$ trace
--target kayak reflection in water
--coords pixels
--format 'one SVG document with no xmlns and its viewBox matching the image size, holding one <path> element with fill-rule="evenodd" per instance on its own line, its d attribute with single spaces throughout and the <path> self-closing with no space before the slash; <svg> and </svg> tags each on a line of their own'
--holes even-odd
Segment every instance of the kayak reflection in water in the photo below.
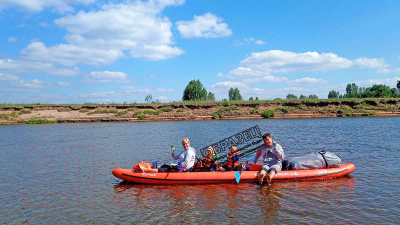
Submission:
<svg viewBox="0 0 400 225">
<path fill-rule="evenodd" d="M 190 142 L 188 138 L 184 138 L 182 141 L 182 145 L 184 149 L 180 154 L 175 155 L 175 146 L 172 147 L 171 152 L 172 158 L 176 160 L 179 160 L 178 165 L 174 168 L 173 166 L 172 170 L 177 170 L 186 172 L 190 172 L 192 167 L 193 167 L 195 162 L 196 150 L 192 147 L 190 146 Z"/>
<path fill-rule="evenodd" d="M 259 180 L 261 186 L 265 176 L 269 185 L 276 173 L 282 169 L 282 161 L 285 156 L 282 147 L 272 139 L 272 137 L 268 132 L 262 136 L 264 144 L 257 152 L 253 163 L 256 164 L 260 157 L 263 156 L 263 165 L 261 170 L 259 174 Z"/>
</svg>

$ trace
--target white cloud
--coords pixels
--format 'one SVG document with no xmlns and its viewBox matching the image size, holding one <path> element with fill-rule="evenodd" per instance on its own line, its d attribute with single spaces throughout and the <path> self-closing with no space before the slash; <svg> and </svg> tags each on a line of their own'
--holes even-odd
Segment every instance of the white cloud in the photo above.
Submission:
<svg viewBox="0 0 400 225">
<path fill-rule="evenodd" d="M 119 96 L 122 94 L 117 93 L 114 91 L 111 91 L 107 92 L 95 92 L 88 94 L 79 94 L 78 97 L 81 98 L 101 98 L 110 97 Z"/>
<path fill-rule="evenodd" d="M 144 77 L 148 79 L 154 79 L 157 77 L 154 75 L 145 75 Z"/>
<path fill-rule="evenodd" d="M 72 69 L 64 69 L 66 68 L 59 69 L 55 69 L 49 70 L 48 69 L 47 74 L 57 76 L 75 76 L 79 74 L 80 73 L 80 69 L 76 67 Z"/>
<path fill-rule="evenodd" d="M 71 85 L 70 83 L 62 81 L 61 81 L 57 82 L 57 84 L 58 86 L 67 87 Z"/>
<path fill-rule="evenodd" d="M 115 82 L 124 83 L 129 82 L 127 74 L 122 72 L 116 72 L 104 71 L 100 71 L 94 72 L 94 71 L 90 73 L 90 74 L 84 82 L 99 83 Z"/>
<path fill-rule="evenodd" d="M 175 91 L 172 89 L 167 89 L 159 88 L 155 90 L 155 92 L 166 93 L 172 93 Z"/>
<path fill-rule="evenodd" d="M 239 82 L 226 81 L 224 82 L 219 82 L 213 85 L 210 86 L 213 88 L 227 87 L 229 88 L 234 87 L 232 88 L 241 87 L 245 87 L 246 85 L 246 84 Z"/>
<path fill-rule="evenodd" d="M 127 94 L 151 94 L 153 91 L 153 89 L 144 87 L 126 86 L 123 86 L 122 89 Z"/>
<path fill-rule="evenodd" d="M 172 24 L 167 17 L 163 17 L 161 14 L 165 7 L 174 5 L 178 6 L 183 4 L 184 0 L 153 0 L 148 2 L 136 1 L 128 1 L 118 4 L 109 3 L 102 6 L 100 10 L 87 12 L 81 11 L 74 15 L 69 15 L 59 19 L 55 20 L 55 24 L 66 29 L 69 33 L 64 37 L 71 45 L 94 50 L 130 50 L 131 57 L 138 58 L 142 58 L 148 60 L 159 60 L 166 59 L 178 56 L 185 52 L 177 47 L 170 46 L 173 44 L 171 28 Z M 123 54 L 117 54 L 120 58 Z"/>
<path fill-rule="evenodd" d="M 240 67 L 231 71 L 227 76 L 231 78 L 249 76 L 263 76 L 273 73 L 284 73 L 302 71 L 325 72 L 329 70 L 352 68 L 383 68 L 389 66 L 385 64 L 383 59 L 378 59 L 374 58 L 370 59 L 366 58 L 360 58 L 353 61 L 342 57 L 338 57 L 336 54 L 330 53 L 320 53 L 314 52 L 296 53 L 287 51 L 275 50 L 269 50 L 271 51 L 259 52 L 254 52 L 240 63 L 246 67 Z"/>
<path fill-rule="evenodd" d="M 255 44 L 260 45 L 264 45 L 265 43 L 265 41 L 259 40 L 258 40 L 254 42 Z"/>
<path fill-rule="evenodd" d="M 13 37 L 9 37 L 8 40 L 8 42 L 17 42 L 18 41 L 17 38 Z"/>
<path fill-rule="evenodd" d="M 221 72 L 218 72 L 216 76 L 214 77 L 223 77 L 225 75 Z"/>
<path fill-rule="evenodd" d="M 265 76 L 264 77 L 258 78 L 248 79 L 244 79 L 243 82 L 248 83 L 255 83 L 272 82 L 279 82 L 288 80 L 288 78 L 284 77 Z"/>
<path fill-rule="evenodd" d="M 326 81 L 322 79 L 308 77 L 304 77 L 304 78 L 297 79 L 288 81 L 287 83 L 290 85 L 313 85 L 323 83 L 327 82 Z"/>
<path fill-rule="evenodd" d="M 16 76 L 9 74 L 0 73 L 0 81 L 16 81 L 20 80 L 20 78 Z"/>
<path fill-rule="evenodd" d="M 228 36 L 232 35 L 232 31 L 227 24 L 223 22 L 223 18 L 218 17 L 211 13 L 207 13 L 199 16 L 195 15 L 192 21 L 180 21 L 176 22 L 177 28 L 183 38 L 203 37 L 204 38 L 216 38 L 221 37 Z"/>
<path fill-rule="evenodd" d="M 122 51 L 117 49 L 113 49 L 105 50 L 85 48 L 67 44 L 62 44 L 51 47 L 47 47 L 41 42 L 33 42 L 21 51 L 22 58 L 27 60 L 38 61 L 57 64 L 61 64 L 67 66 L 72 66 L 78 64 L 83 63 L 96 66 L 103 65 L 111 63 L 123 55 Z"/>
<path fill-rule="evenodd" d="M 297 87 L 287 87 L 289 88 L 285 88 L 279 89 L 285 91 L 290 91 L 299 92 L 307 90 L 308 89 Z"/>
<path fill-rule="evenodd" d="M 379 69 L 374 73 L 379 74 L 400 74 L 400 67 L 398 68 L 393 69 L 383 68 L 384 69 Z"/>
<path fill-rule="evenodd" d="M 5 59 L 1 59 L 0 62 L 0 72 L 17 73 L 30 73 L 41 72 L 49 70 L 53 68 L 52 64 L 48 63 L 37 62 L 33 62 L 22 60 Z"/>
<path fill-rule="evenodd" d="M 84 4 L 86 5 L 94 2 L 96 0 L 2 0 L 0 3 L 0 10 L 6 8 L 14 8 L 14 7 L 20 10 L 25 11 L 32 13 L 37 13 L 42 11 L 47 8 L 52 8 L 56 11 L 61 13 L 72 12 L 74 11 L 74 8 L 69 5 L 72 4 Z"/>
<path fill-rule="evenodd" d="M 166 100 L 169 98 L 165 96 L 160 96 L 155 98 L 158 100 Z"/>
<path fill-rule="evenodd" d="M 386 85 L 392 88 L 395 88 L 398 80 L 400 80 L 400 77 L 394 77 L 396 78 L 380 79 L 371 79 L 360 81 L 350 82 L 352 83 L 356 83 L 356 85 L 364 87 L 369 87 L 375 84 L 381 84 Z M 346 87 L 347 84 L 343 84 L 343 87 Z"/>
<path fill-rule="evenodd" d="M 46 88 L 46 86 L 44 86 L 44 82 L 36 79 L 30 80 L 32 81 L 27 81 L 21 78 L 14 75 L 8 74 L 0 73 L 0 81 L 5 81 L 3 82 L 10 84 L 7 86 L 17 87 L 21 87 L 31 89 L 39 89 Z"/>
</svg>

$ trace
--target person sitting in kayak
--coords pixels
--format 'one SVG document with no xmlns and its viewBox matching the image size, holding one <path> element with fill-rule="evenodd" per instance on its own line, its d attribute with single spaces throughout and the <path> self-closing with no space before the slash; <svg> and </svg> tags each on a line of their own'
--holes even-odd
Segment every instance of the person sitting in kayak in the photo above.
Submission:
<svg viewBox="0 0 400 225">
<path fill-rule="evenodd" d="M 261 156 L 263 156 L 263 165 L 261 170 L 259 174 L 259 181 L 261 185 L 265 176 L 269 185 L 276 173 L 282 169 L 282 161 L 285 156 L 282 147 L 272 139 L 272 137 L 269 133 L 265 133 L 262 137 L 264 144 L 257 152 L 254 159 L 254 164 L 256 164 Z"/>
<path fill-rule="evenodd" d="M 206 152 L 206 156 L 203 161 L 204 170 L 207 171 L 214 171 L 216 170 L 216 166 L 218 157 L 218 155 L 214 149 L 210 146 L 206 149 L 205 154 Z"/>
<path fill-rule="evenodd" d="M 225 170 L 226 171 L 236 171 L 240 170 L 239 167 L 240 160 L 239 156 L 240 152 L 238 150 L 237 152 L 237 147 L 234 145 L 232 145 L 229 150 L 229 155 L 225 164 L 223 167 Z"/>
<path fill-rule="evenodd" d="M 177 167 L 178 170 L 181 170 L 187 172 L 191 171 L 191 169 L 194 165 L 195 161 L 196 151 L 193 147 L 190 147 L 190 142 L 188 138 L 184 138 L 182 141 L 182 145 L 184 149 L 184 151 L 177 155 L 175 155 L 175 148 L 172 148 L 171 152 L 173 159 L 178 160 L 179 160 Z"/>
</svg>

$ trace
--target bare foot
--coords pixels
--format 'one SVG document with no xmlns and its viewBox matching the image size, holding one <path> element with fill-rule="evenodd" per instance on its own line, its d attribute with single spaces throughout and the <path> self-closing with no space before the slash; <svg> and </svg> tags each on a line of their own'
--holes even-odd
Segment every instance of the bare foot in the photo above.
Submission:
<svg viewBox="0 0 400 225">
<path fill-rule="evenodd" d="M 266 174 L 267 183 L 270 184 L 271 184 L 272 178 L 269 174 Z"/>
<path fill-rule="evenodd" d="M 264 177 L 265 176 L 261 175 L 259 177 L 259 181 L 260 185 L 262 185 Z"/>
</svg>

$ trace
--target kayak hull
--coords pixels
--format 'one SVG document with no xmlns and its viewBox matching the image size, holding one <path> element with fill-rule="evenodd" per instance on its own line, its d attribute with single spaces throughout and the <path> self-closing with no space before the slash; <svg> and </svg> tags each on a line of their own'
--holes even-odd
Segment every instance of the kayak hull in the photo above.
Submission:
<svg viewBox="0 0 400 225">
<path fill-rule="evenodd" d="M 122 169 L 118 167 L 112 171 L 114 176 L 123 180 L 130 182 L 144 184 L 205 184 L 228 183 L 236 183 L 235 175 L 236 171 L 196 172 L 179 172 L 159 173 L 155 170 L 143 172 L 136 172 L 132 169 Z M 356 165 L 349 163 L 343 164 L 339 167 L 335 168 L 322 169 L 302 170 L 279 171 L 273 179 L 273 181 L 291 181 L 314 180 L 318 180 L 331 179 L 345 176 L 354 171 Z M 258 183 L 258 175 L 262 165 L 251 165 L 251 171 L 242 171 L 240 178 L 240 183 Z"/>
</svg>

